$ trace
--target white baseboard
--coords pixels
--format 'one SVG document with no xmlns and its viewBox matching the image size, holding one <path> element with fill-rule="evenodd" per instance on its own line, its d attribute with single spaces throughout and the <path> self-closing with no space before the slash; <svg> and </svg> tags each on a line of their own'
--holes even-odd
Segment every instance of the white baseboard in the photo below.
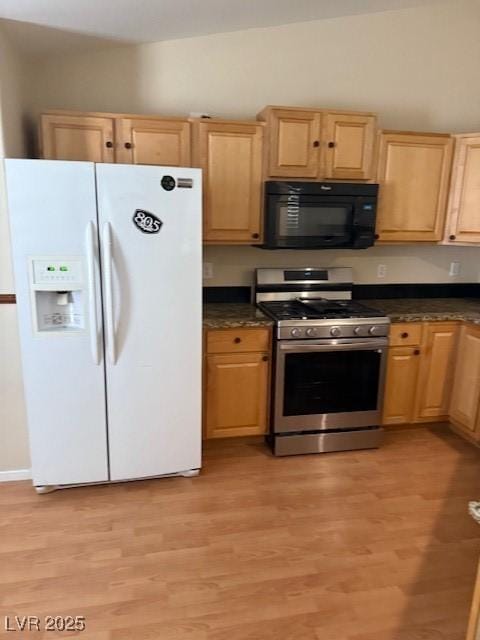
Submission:
<svg viewBox="0 0 480 640">
<path fill-rule="evenodd" d="M 22 480 L 26 480 L 31 479 L 32 475 L 30 469 L 17 469 L 19 470 L 0 471 L 0 482 L 17 481 Z"/>
</svg>

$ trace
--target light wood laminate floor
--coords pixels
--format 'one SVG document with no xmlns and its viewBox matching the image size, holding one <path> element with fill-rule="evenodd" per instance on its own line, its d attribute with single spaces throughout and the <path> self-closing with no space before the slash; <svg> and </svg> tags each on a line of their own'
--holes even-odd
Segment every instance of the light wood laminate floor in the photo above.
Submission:
<svg viewBox="0 0 480 640">
<path fill-rule="evenodd" d="M 480 452 L 442 427 L 390 431 L 381 450 L 274 459 L 258 440 L 220 441 L 207 444 L 204 470 L 197 479 L 178 478 L 72 489 L 38 497 L 27 482 L 0 485 L 0 605 L 2 637 L 32 640 L 77 635 L 46 632 L 16 633 L 3 631 L 3 615 L 86 615 L 87 629 L 77 637 L 90 640 L 463 640 L 480 548 L 480 527 L 467 516 L 467 501 L 480 498 Z"/>
</svg>

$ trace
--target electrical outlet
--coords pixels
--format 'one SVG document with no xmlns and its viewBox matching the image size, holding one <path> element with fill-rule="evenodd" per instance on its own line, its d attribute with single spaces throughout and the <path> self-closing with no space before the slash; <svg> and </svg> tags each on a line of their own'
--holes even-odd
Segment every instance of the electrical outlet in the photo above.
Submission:
<svg viewBox="0 0 480 640">
<path fill-rule="evenodd" d="M 213 263 L 208 262 L 204 262 L 203 265 L 203 279 L 209 279 L 213 278 Z"/>
<path fill-rule="evenodd" d="M 379 264 L 377 268 L 377 277 L 380 278 L 385 278 L 387 273 L 387 266 L 384 264 Z"/>
<path fill-rule="evenodd" d="M 453 277 L 458 276 L 460 273 L 460 262 L 456 261 L 452 261 L 450 264 L 449 276 Z"/>
</svg>

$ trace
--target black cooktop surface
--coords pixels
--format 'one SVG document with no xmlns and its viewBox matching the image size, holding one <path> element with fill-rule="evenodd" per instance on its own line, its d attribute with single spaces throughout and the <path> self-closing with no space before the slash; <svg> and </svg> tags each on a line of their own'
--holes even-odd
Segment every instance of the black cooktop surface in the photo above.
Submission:
<svg viewBox="0 0 480 640">
<path fill-rule="evenodd" d="M 296 319 L 301 320 L 353 318 L 359 318 L 382 317 L 383 313 L 372 308 L 351 300 L 339 301 L 335 301 L 323 299 L 298 299 L 287 301 L 269 301 L 260 303 L 259 306 L 266 311 L 277 320 L 292 320 Z"/>
</svg>

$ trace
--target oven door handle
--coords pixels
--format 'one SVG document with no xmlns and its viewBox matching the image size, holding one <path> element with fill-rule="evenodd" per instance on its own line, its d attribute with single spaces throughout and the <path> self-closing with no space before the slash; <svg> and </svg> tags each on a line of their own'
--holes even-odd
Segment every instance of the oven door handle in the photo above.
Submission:
<svg viewBox="0 0 480 640">
<path fill-rule="evenodd" d="M 335 343 L 320 344 L 304 343 L 300 344 L 290 343 L 285 344 L 280 342 L 278 346 L 280 351 L 301 353 L 306 352 L 310 353 L 315 352 L 337 351 L 356 350 L 376 350 L 381 351 L 387 348 L 388 344 L 388 341 L 377 340 L 379 341 L 359 341 L 333 344 Z"/>
</svg>

